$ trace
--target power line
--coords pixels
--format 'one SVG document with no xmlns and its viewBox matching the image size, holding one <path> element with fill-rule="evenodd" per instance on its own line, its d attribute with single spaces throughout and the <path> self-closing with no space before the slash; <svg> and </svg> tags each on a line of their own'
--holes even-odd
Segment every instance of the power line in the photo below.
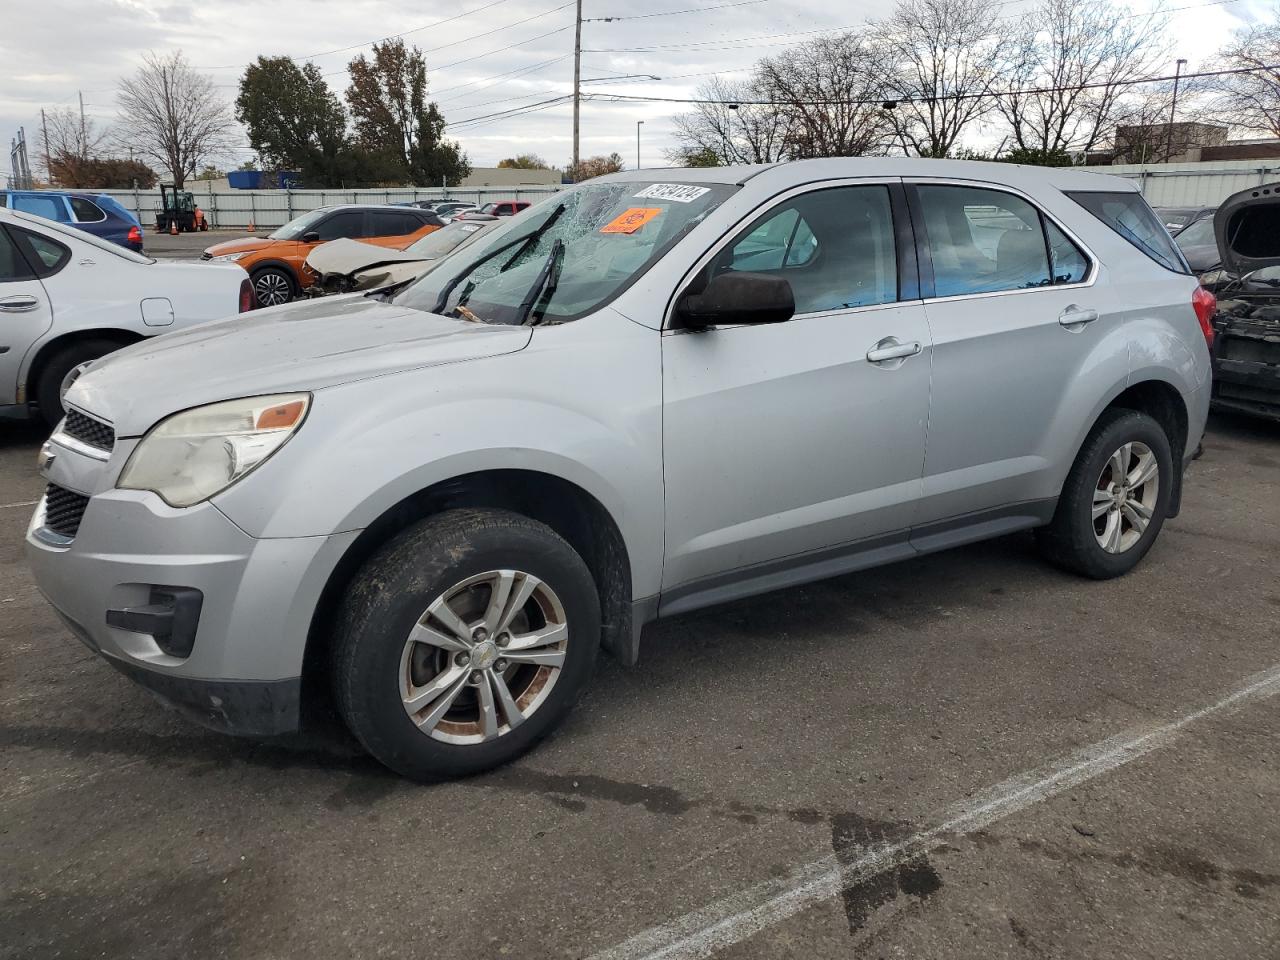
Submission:
<svg viewBox="0 0 1280 960">
<path fill-rule="evenodd" d="M 513 78 L 517 76 L 531 74 L 545 67 L 569 58 L 570 54 L 564 54 L 532 65 L 528 65 L 505 72 L 465 83 L 439 89 L 434 92 L 438 94 L 453 91 L 481 84 L 485 84 L 472 93 L 496 84 L 485 81 L 499 81 L 505 78 Z"/>
<path fill-rule="evenodd" d="M 1027 96 L 1045 94 L 1077 92 L 1092 89 L 1137 85 L 1175 80 L 1175 75 L 1170 75 L 1064 86 L 1014 89 L 1000 91 L 992 90 L 934 98 L 920 97 L 793 100 L 721 100 L 706 98 L 680 98 L 633 95 L 605 91 L 595 94 L 592 98 L 608 102 L 658 102 L 688 104 L 739 106 L 850 106 L 883 104 L 888 109 L 903 103 L 926 102 L 931 99 L 944 100 L 963 100 L 1005 96 Z M 1280 64 L 1201 72 L 1180 75 L 1181 80 L 1197 79 L 1280 70 Z"/>
<path fill-rule="evenodd" d="M 571 29 L 574 25 L 570 24 L 530 38 L 499 48 L 449 63 L 437 65 L 434 69 L 439 70 L 447 69 L 504 52 Z M 323 76 L 331 76 L 348 72 L 346 67 L 339 70 L 327 72 Z"/>
<path fill-rule="evenodd" d="M 289 56 L 288 59 L 295 61 L 309 60 L 324 56 L 345 52 L 366 47 L 389 40 L 403 37 L 434 27 L 443 25 L 492 8 L 511 0 L 492 0 L 478 7 L 395 34 L 341 48 L 300 56 Z M 245 64 L 237 64 L 202 68 L 207 70 L 242 69 Z"/>
<path fill-rule="evenodd" d="M 737 2 L 725 3 L 713 6 L 705 7 L 688 8 L 680 10 L 658 12 L 635 15 L 605 16 L 606 17 L 585 18 L 583 23 L 600 22 L 610 22 L 682 15 L 696 13 L 703 13 L 723 9 L 771 2 L 771 0 L 737 0 Z"/>
<path fill-rule="evenodd" d="M 454 130 L 464 125 L 468 129 L 530 113 L 537 112 L 557 106 L 569 104 L 573 99 L 572 94 L 567 94 L 526 106 L 465 119 L 452 124 L 446 124 L 446 128 Z"/>
</svg>

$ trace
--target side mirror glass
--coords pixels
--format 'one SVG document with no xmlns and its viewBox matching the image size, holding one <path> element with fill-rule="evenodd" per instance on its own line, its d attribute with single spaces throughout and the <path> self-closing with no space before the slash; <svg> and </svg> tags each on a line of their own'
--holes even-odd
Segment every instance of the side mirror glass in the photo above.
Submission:
<svg viewBox="0 0 1280 960">
<path fill-rule="evenodd" d="M 765 324 L 785 322 L 794 316 L 795 306 L 792 288 L 786 279 L 764 274 L 731 271 L 714 276 L 699 293 L 686 291 L 677 303 L 676 315 L 682 326 L 693 329 L 724 325 Z"/>
<path fill-rule="evenodd" d="M 306 243 L 314 243 L 320 241 L 320 234 L 316 231 L 310 231 L 305 233 L 301 238 L 301 242 Z"/>
</svg>

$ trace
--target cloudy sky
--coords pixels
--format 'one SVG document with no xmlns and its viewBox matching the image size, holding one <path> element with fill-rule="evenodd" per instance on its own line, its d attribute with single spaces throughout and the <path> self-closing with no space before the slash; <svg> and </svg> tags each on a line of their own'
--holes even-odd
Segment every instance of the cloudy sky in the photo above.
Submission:
<svg viewBox="0 0 1280 960">
<path fill-rule="evenodd" d="M 34 163 L 41 108 L 76 106 L 82 90 L 87 114 L 100 126 L 110 126 L 114 113 L 114 86 L 120 76 L 134 70 L 144 52 L 182 49 L 194 65 L 212 75 L 230 100 L 245 64 L 260 53 L 314 59 L 339 95 L 346 88 L 346 62 L 371 42 L 398 33 L 427 52 L 431 90 L 475 166 L 488 166 L 513 153 L 533 151 L 559 166 L 571 155 L 571 108 L 557 103 L 512 118 L 484 119 L 512 107 L 533 106 L 571 91 L 574 5 L 564 0 L 209 0 L 165 4 L 149 0 L 16 0 L 7 4 L 0 28 L 0 132 L 6 144 L 24 125 Z M 806 31 L 850 27 L 888 12 L 893 0 L 871 0 L 859 5 L 806 0 L 584 0 L 583 76 L 587 79 L 630 77 L 586 84 L 584 91 L 611 91 L 667 97 L 690 96 L 710 74 L 741 75 L 758 58 L 804 40 Z M 681 107 L 660 103 L 587 102 L 582 111 L 582 154 L 620 152 L 632 167 L 636 152 L 636 122 L 642 119 L 641 163 L 658 166 L 671 142 L 671 115 Z M 1233 29 L 1264 16 L 1265 0 L 1170 0 L 1174 45 L 1168 58 L 1188 57 L 1192 69 L 1226 40 Z M 1008 17 L 1034 6 L 1034 0 L 1007 0 L 1001 5 Z M 235 159 L 253 156 L 245 141 Z M 1134 0 L 1136 9 L 1147 9 L 1153 0 Z M 7 151 L 0 156 L 0 170 L 7 166 Z M 601 23 L 603 17 L 630 18 Z"/>
</svg>

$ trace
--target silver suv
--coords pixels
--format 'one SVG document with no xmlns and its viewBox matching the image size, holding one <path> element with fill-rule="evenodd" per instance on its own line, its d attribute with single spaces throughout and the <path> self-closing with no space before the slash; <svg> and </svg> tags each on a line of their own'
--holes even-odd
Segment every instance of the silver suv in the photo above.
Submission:
<svg viewBox="0 0 1280 960">
<path fill-rule="evenodd" d="M 585 686 L 601 645 L 627 664 L 636 662 L 642 625 L 657 618 L 1032 527 L 1050 560 L 1087 577 L 1110 578 L 1132 569 L 1179 507 L 1183 471 L 1201 438 L 1209 400 L 1212 297 L 1200 290 L 1162 225 L 1129 182 L 1075 170 L 908 159 L 829 159 L 759 167 L 646 171 L 603 177 L 550 197 L 417 279 L 379 291 L 282 306 L 141 343 L 95 365 L 67 393 L 68 415 L 41 454 L 48 487 L 28 530 L 28 555 L 40 587 L 77 637 L 132 678 L 203 722 L 235 733 L 270 734 L 295 729 L 316 704 L 332 700 L 357 738 L 388 767 L 420 780 L 465 774 L 511 760 L 555 727 Z"/>
</svg>

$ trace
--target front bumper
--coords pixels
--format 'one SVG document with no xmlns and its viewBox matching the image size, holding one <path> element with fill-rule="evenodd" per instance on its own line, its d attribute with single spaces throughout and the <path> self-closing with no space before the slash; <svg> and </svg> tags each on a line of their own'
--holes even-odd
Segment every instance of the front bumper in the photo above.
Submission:
<svg viewBox="0 0 1280 960">
<path fill-rule="evenodd" d="M 1215 407 L 1272 419 L 1280 419 L 1280 324 L 1241 318 L 1220 318 L 1215 321 L 1216 333 L 1213 351 L 1213 389 L 1212 402 Z"/>
<path fill-rule="evenodd" d="M 42 528 L 44 501 L 38 506 L 26 538 L 27 559 L 39 588 L 77 638 L 134 680 L 200 723 L 232 733 L 260 735 L 281 733 L 298 728 L 302 662 L 311 619 L 327 579 L 356 532 L 324 537 L 256 539 L 247 534 L 210 502 L 186 509 L 170 508 L 154 494 L 110 488 L 96 492 L 82 484 L 77 491 L 91 496 L 73 538 L 59 543 Z M 175 656 L 164 648 L 164 638 L 146 633 L 145 621 L 121 616 L 120 611 L 144 610 L 154 601 L 157 587 L 198 591 L 202 598 L 189 655 Z M 71 489 L 81 470 L 73 452 L 63 450 L 56 459 L 50 480 Z"/>
</svg>

